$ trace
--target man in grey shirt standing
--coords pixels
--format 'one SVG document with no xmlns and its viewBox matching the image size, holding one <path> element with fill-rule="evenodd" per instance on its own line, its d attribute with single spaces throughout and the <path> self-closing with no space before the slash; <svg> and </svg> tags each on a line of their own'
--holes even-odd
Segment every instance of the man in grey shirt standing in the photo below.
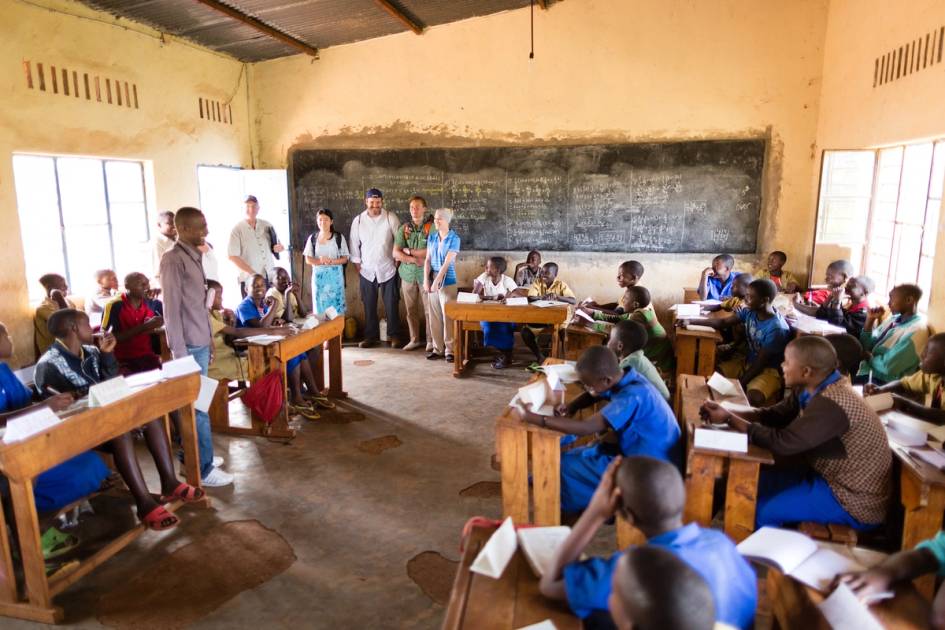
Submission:
<svg viewBox="0 0 945 630">
<path fill-rule="evenodd" d="M 200 209 L 185 206 L 177 211 L 174 219 L 178 236 L 175 244 L 160 259 L 160 272 L 164 302 L 164 319 L 168 346 L 175 359 L 191 355 L 200 366 L 202 374 L 206 376 L 211 357 L 212 339 L 207 306 L 206 280 L 202 264 L 201 247 L 208 232 L 206 220 Z M 209 416 L 204 412 L 196 411 L 196 424 L 200 461 L 200 472 L 203 485 L 213 487 L 230 485 L 234 477 L 215 466 Z"/>
</svg>

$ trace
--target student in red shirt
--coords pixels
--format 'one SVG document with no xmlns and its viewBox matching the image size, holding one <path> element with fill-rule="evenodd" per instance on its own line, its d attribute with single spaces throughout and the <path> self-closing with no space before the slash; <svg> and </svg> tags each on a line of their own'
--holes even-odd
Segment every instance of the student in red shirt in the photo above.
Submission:
<svg viewBox="0 0 945 630">
<path fill-rule="evenodd" d="M 835 260 L 828 265 L 825 274 L 826 288 L 808 290 L 802 297 L 797 298 L 798 302 L 795 306 L 803 313 L 814 316 L 818 307 L 829 299 L 836 292 L 840 292 L 842 288 L 853 275 L 854 271 L 852 264 L 846 260 Z"/>
<path fill-rule="evenodd" d="M 835 325 L 844 327 L 848 333 L 858 338 L 864 327 L 870 307 L 868 297 L 875 287 L 874 282 L 869 277 L 861 275 L 849 279 L 842 292 L 838 290 L 833 291 L 828 299 L 816 310 L 815 317 L 825 320 Z"/>
<path fill-rule="evenodd" d="M 106 305 L 102 321 L 102 330 L 110 331 L 116 336 L 117 344 L 114 352 L 122 374 L 131 374 L 161 368 L 161 359 L 154 351 L 151 341 L 151 332 L 163 326 L 163 318 L 155 311 L 155 307 L 148 298 L 150 290 L 148 277 L 141 273 L 133 272 L 124 277 L 125 291 L 116 299 Z"/>
</svg>

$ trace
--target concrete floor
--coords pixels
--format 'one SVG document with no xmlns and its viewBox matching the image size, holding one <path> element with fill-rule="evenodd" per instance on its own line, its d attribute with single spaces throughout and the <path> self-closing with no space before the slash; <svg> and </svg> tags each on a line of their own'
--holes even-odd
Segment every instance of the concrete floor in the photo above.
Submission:
<svg viewBox="0 0 945 630">
<path fill-rule="evenodd" d="M 367 414 L 364 421 L 341 424 L 305 422 L 293 444 L 285 445 L 257 438 L 214 437 L 216 452 L 227 459 L 226 469 L 237 476 L 234 487 L 210 490 L 215 510 L 185 509 L 182 523 L 174 532 L 146 535 L 55 600 L 66 611 L 66 624 L 83 628 L 102 627 L 96 616 L 97 599 L 144 568 L 222 522 L 255 518 L 284 537 L 299 558 L 288 570 L 255 589 L 242 592 L 190 628 L 439 628 L 445 608 L 433 602 L 407 574 L 407 562 L 428 549 L 457 561 L 460 532 L 467 519 L 475 514 L 498 518 L 501 512 L 500 498 L 461 498 L 460 491 L 477 482 L 500 480 L 489 461 L 494 449 L 493 420 L 529 375 L 524 369 L 526 354 L 514 368 L 497 373 L 485 362 L 478 364 L 472 378 L 452 379 L 450 363 L 426 361 L 422 351 L 344 348 L 344 384 L 354 408 Z M 358 450 L 359 442 L 394 434 L 403 444 L 374 455 Z M 2 619 L 0 628 L 28 628 L 35 624 Z M 371 365 L 355 365 L 356 361 L 374 361 Z M 174 594 L 168 593 L 168 604 L 173 606 Z"/>
</svg>

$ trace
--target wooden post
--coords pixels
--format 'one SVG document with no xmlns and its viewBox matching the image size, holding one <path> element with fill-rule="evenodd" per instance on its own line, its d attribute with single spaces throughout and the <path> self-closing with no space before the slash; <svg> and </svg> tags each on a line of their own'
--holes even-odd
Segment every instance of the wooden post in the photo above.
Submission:
<svg viewBox="0 0 945 630">
<path fill-rule="evenodd" d="M 51 597 L 45 573 L 45 562 L 42 552 L 38 519 L 35 504 L 32 481 L 28 479 L 23 481 L 9 479 L 11 499 L 14 505 L 14 514 L 17 527 L 27 595 L 31 604 L 35 607 L 51 609 Z"/>
<path fill-rule="evenodd" d="M 525 429 L 521 429 L 506 427 L 497 427 L 496 432 L 497 449 L 502 462 L 501 475 L 503 518 L 511 516 L 515 523 L 529 523 L 527 451 L 527 433 Z"/>
<path fill-rule="evenodd" d="M 760 464 L 754 462 L 734 459 L 730 459 L 729 464 L 724 514 L 724 530 L 737 544 L 753 533 L 755 529 L 755 518 Z"/>
<path fill-rule="evenodd" d="M 560 504 L 561 491 L 560 482 L 560 458 L 561 454 L 560 435 L 548 433 L 531 432 L 530 436 L 531 440 L 532 484 L 534 511 L 534 524 L 546 526 L 559 525 L 561 509 Z"/>
</svg>

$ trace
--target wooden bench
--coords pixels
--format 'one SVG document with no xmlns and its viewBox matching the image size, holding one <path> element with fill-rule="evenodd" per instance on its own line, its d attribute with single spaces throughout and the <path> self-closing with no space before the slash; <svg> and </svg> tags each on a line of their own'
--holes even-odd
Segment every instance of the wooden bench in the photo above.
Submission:
<svg viewBox="0 0 945 630">
<path fill-rule="evenodd" d="M 509 407 L 496 420 L 496 447 L 501 465 L 501 477 L 503 518 L 510 516 L 516 524 L 531 523 L 548 526 L 561 525 L 561 509 L 560 466 L 562 433 L 521 421 Z M 622 517 L 617 519 L 617 547 L 621 548 L 646 540 L 638 530 L 631 526 Z M 584 391 L 580 384 L 572 383 L 566 386 L 565 399 L 572 400 Z M 593 407 L 579 411 L 578 419 L 585 419 L 597 411 Z M 548 358 L 543 365 L 562 363 L 560 359 Z M 530 382 L 545 379 L 544 375 L 535 375 Z"/>
<path fill-rule="evenodd" d="M 473 573 L 469 568 L 496 528 L 490 527 L 473 527 L 464 541 L 464 550 L 454 581 L 445 617 L 442 626 L 443 630 L 513 630 L 548 620 L 559 630 L 580 630 L 583 622 L 570 612 L 565 604 L 547 599 L 539 592 L 539 579 L 532 571 L 521 551 L 516 551 L 499 580 Z"/>
<path fill-rule="evenodd" d="M 606 343 L 608 339 L 608 335 L 579 324 L 570 324 L 562 330 L 563 337 L 564 357 L 567 360 L 576 361 L 587 348 L 601 345 Z"/>
<path fill-rule="evenodd" d="M 208 413 L 213 432 L 235 435 L 259 435 L 260 427 L 244 427 L 230 424 L 229 406 L 230 402 L 243 396 L 246 390 L 245 384 L 241 381 L 237 391 L 230 392 L 230 381 L 226 379 L 219 379 Z"/>
<path fill-rule="evenodd" d="M 760 468 L 762 464 L 774 464 L 774 459 L 769 450 L 750 444 L 747 453 L 739 453 L 698 448 L 693 446 L 694 429 L 702 424 L 698 409 L 706 399 L 727 400 L 740 404 L 748 404 L 738 380 L 730 379 L 733 384 L 738 387 L 739 395 L 722 399 L 707 386 L 705 376 L 683 374 L 677 382 L 675 405 L 686 442 L 686 507 L 684 513 L 684 522 L 694 521 L 705 527 L 710 526 L 714 512 L 714 487 L 717 479 L 726 477 L 726 488 L 724 508 L 724 531 L 737 542 L 746 539 L 755 529 L 755 518 Z"/>
</svg>

